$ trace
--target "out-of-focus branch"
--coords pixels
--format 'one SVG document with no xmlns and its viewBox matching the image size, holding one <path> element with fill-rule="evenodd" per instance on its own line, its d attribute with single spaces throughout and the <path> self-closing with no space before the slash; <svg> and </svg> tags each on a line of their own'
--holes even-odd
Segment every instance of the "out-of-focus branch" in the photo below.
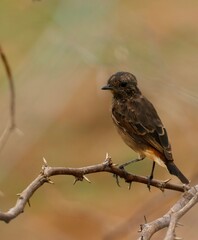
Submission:
<svg viewBox="0 0 198 240">
<path fill-rule="evenodd" d="M 85 167 L 79 168 L 52 167 L 48 166 L 47 162 L 44 159 L 44 164 L 41 171 L 39 175 L 23 192 L 19 194 L 19 197 L 14 207 L 4 213 L 0 211 L 0 220 L 7 223 L 9 222 L 23 212 L 26 204 L 28 203 L 31 197 L 37 189 L 47 182 L 50 183 L 54 183 L 50 179 L 51 176 L 60 175 L 71 175 L 75 177 L 75 183 L 78 181 L 86 180 L 90 182 L 85 175 L 93 173 L 102 172 L 108 172 L 120 177 L 121 178 L 125 179 L 126 182 L 130 184 L 133 182 L 137 182 L 142 183 L 148 185 L 148 178 L 141 176 L 134 175 L 123 170 L 118 167 L 112 163 L 111 158 L 107 155 L 105 160 L 103 163 Z M 184 192 L 186 188 L 191 188 L 188 186 L 184 186 L 168 183 L 170 182 L 164 182 L 157 180 L 152 180 L 150 185 L 161 189 L 161 190 L 168 189 L 177 191 Z"/>
<path fill-rule="evenodd" d="M 194 186 L 196 187 L 191 187 L 182 197 L 181 199 L 176 202 L 173 206 L 164 216 L 157 219 L 152 222 L 144 224 L 141 225 L 140 236 L 137 240 L 147 240 L 151 239 L 152 235 L 164 228 L 168 227 L 168 230 L 164 239 L 164 240 L 168 240 L 181 239 L 176 237 L 175 230 L 176 226 L 179 225 L 178 220 L 186 213 L 197 203 L 198 203 L 198 185 Z"/>
<path fill-rule="evenodd" d="M 164 240 L 174 240 L 175 238 L 175 229 L 178 223 L 178 220 L 186 213 L 197 203 L 198 203 L 198 185 L 197 185 L 194 187 L 185 194 L 183 198 L 184 198 L 184 200 L 182 199 L 176 203 L 176 207 L 174 204 L 174 206 L 171 210 L 171 217 L 169 227 L 166 236 Z"/>
<path fill-rule="evenodd" d="M 10 120 L 9 124 L 5 129 L 0 137 L 0 151 L 2 150 L 6 143 L 9 137 L 11 132 L 14 130 L 16 125 L 15 120 L 15 90 L 13 78 L 11 69 L 9 63 L 5 54 L 1 46 L 0 47 L 0 56 L 5 69 L 9 85 L 10 93 Z"/>
</svg>

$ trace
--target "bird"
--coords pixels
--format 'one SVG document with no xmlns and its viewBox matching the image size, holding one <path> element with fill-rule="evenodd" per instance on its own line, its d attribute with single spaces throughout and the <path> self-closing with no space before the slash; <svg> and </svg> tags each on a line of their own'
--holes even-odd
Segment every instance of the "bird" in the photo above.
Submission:
<svg viewBox="0 0 198 240">
<path fill-rule="evenodd" d="M 131 72 L 117 72 L 108 79 L 107 84 L 100 89 L 105 90 L 109 90 L 113 94 L 111 111 L 112 113 L 112 119 L 120 135 L 126 144 L 138 154 L 138 158 L 121 165 L 121 169 L 133 162 L 137 162 L 147 158 L 153 161 L 152 169 L 149 177 L 148 186 L 150 190 L 150 184 L 152 180 L 156 163 L 163 167 L 167 168 L 170 174 L 175 175 L 184 184 L 189 184 L 189 180 L 184 175 L 175 164 L 174 161 L 170 142 L 169 141 L 167 131 L 162 122 L 153 104 L 143 95 L 138 87 L 137 79 Z"/>
</svg>

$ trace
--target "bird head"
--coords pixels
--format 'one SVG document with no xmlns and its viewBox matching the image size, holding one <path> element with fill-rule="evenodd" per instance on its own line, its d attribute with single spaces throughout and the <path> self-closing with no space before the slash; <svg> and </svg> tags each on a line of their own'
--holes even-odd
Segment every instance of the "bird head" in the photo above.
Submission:
<svg viewBox="0 0 198 240">
<path fill-rule="evenodd" d="M 132 96 L 139 91 L 137 87 L 137 81 L 136 77 L 132 74 L 128 72 L 118 72 L 114 74 L 109 78 L 109 79 L 106 86 L 104 86 L 100 89 L 105 90 L 109 90 L 113 93 L 114 97 L 130 97 Z"/>
</svg>

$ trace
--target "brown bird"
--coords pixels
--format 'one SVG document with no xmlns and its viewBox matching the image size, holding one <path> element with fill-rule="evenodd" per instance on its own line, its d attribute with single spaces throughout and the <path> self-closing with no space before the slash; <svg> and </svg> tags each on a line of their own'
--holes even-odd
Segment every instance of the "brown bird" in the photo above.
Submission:
<svg viewBox="0 0 198 240">
<path fill-rule="evenodd" d="M 138 153 L 138 159 L 133 160 L 120 166 L 124 167 L 132 162 L 136 162 L 142 160 L 146 157 L 153 160 L 153 164 L 151 174 L 149 178 L 149 186 L 152 179 L 156 162 L 162 167 L 166 167 L 170 173 L 178 177 L 182 183 L 187 184 L 189 183 L 188 179 L 181 172 L 174 163 L 170 144 L 168 138 L 167 132 L 158 115 L 153 105 L 147 98 L 143 96 L 137 85 L 137 80 L 135 76 L 128 72 L 117 72 L 109 78 L 106 86 L 102 87 L 102 90 L 109 90 L 113 93 L 112 110 L 112 119 L 117 128 L 118 132 L 121 136 L 126 144 L 136 152 Z"/>
</svg>

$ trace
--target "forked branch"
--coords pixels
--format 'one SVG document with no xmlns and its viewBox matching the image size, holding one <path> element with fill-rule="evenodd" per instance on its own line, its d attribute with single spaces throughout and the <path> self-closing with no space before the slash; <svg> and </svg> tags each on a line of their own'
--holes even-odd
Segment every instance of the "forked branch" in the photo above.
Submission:
<svg viewBox="0 0 198 240">
<path fill-rule="evenodd" d="M 152 235 L 162 229 L 168 227 L 168 230 L 164 239 L 164 240 L 168 240 L 181 239 L 181 238 L 176 237 L 175 229 L 178 224 L 178 220 L 194 206 L 198 201 L 198 185 L 194 186 L 196 187 L 191 187 L 173 206 L 165 215 L 157 219 L 152 222 L 141 225 L 140 234 L 140 238 L 139 236 L 138 240 L 147 240 L 151 239 Z"/>
</svg>

